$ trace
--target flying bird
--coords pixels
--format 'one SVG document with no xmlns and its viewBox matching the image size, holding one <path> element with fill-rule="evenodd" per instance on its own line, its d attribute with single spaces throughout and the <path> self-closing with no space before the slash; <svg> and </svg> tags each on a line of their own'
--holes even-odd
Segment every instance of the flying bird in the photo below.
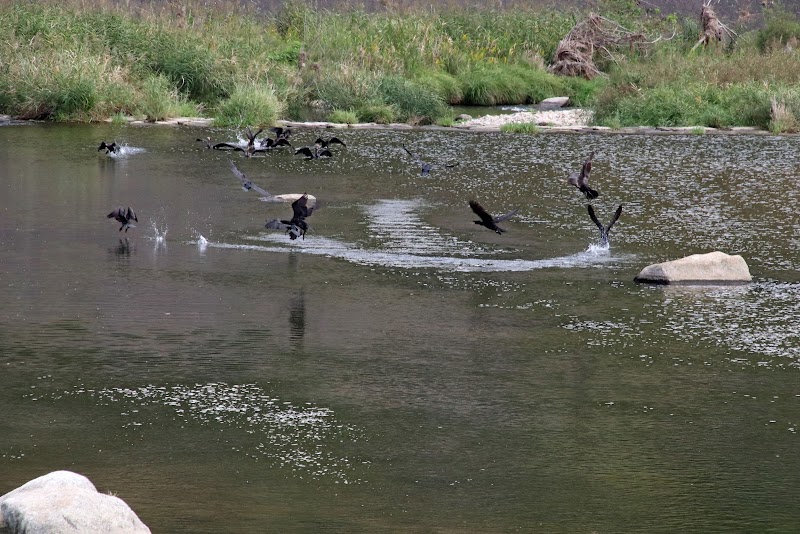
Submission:
<svg viewBox="0 0 800 534">
<path fill-rule="evenodd" d="M 314 207 L 308 208 L 308 196 L 305 192 L 303 195 L 292 203 L 293 214 L 292 219 L 288 220 L 280 219 L 273 219 L 266 222 L 265 228 L 272 229 L 286 229 L 291 240 L 295 240 L 299 237 L 303 238 L 309 227 L 305 220 L 309 216 L 320 207 L 319 201 L 315 203 Z"/>
<path fill-rule="evenodd" d="M 319 146 L 323 148 L 327 148 L 333 144 L 339 144 L 345 147 L 347 146 L 343 141 L 336 137 L 332 137 L 326 140 L 319 136 L 314 142 L 314 144 Z"/>
<path fill-rule="evenodd" d="M 609 243 L 608 235 L 611 229 L 620 217 L 622 213 L 623 208 L 622 204 L 618 207 L 608 225 L 604 226 L 597 217 L 591 204 L 590 203 L 587 207 L 590 218 L 596 224 L 600 231 L 601 236 L 601 240 L 604 245 Z"/>
<path fill-rule="evenodd" d="M 231 169 L 235 176 L 241 181 L 242 189 L 246 191 L 253 190 L 267 198 L 271 198 L 274 196 L 259 186 L 252 183 L 242 171 L 240 171 L 234 162 L 230 161 Z"/>
<path fill-rule="evenodd" d="M 284 137 L 277 137 L 274 139 L 267 137 L 261 140 L 260 144 L 260 148 L 265 149 L 270 149 L 277 148 L 283 146 L 287 146 L 292 147 L 291 143 Z"/>
<path fill-rule="evenodd" d="M 124 228 L 127 233 L 129 228 L 136 227 L 130 222 L 133 221 L 139 222 L 137 216 L 129 206 L 127 209 L 119 207 L 106 216 L 109 218 L 113 218 L 121 223 L 120 232 Z"/>
<path fill-rule="evenodd" d="M 246 146 L 242 147 L 240 143 L 223 142 L 215 144 L 211 147 L 214 149 L 242 151 L 246 157 L 250 157 L 256 152 L 261 151 L 255 146 L 256 137 L 264 130 L 260 128 L 257 132 L 253 133 L 251 128 L 247 127 L 245 134 L 248 140 Z"/>
<path fill-rule="evenodd" d="M 402 147 L 408 155 L 412 157 L 417 165 L 419 165 L 421 168 L 420 176 L 428 176 L 432 170 L 436 169 L 441 166 L 424 161 L 414 154 L 405 147 L 403 144 Z M 452 162 L 442 165 L 447 168 L 451 168 L 459 165 L 459 162 Z"/>
<path fill-rule="evenodd" d="M 122 148 L 115 142 L 107 143 L 103 140 L 98 147 L 98 151 L 106 150 L 106 154 L 112 153 L 116 153 Z"/>
<path fill-rule="evenodd" d="M 501 216 L 494 217 L 490 214 L 475 200 L 470 200 L 469 205 L 473 212 L 481 218 L 473 223 L 484 226 L 491 230 L 492 230 L 501 235 L 505 230 L 497 225 L 496 223 L 507 220 L 514 216 L 519 210 L 514 210 Z"/>
<path fill-rule="evenodd" d="M 566 181 L 577 188 L 583 193 L 584 193 L 587 199 L 591 200 L 599 197 L 599 192 L 589 187 L 588 182 L 590 176 L 594 154 L 593 150 L 584 162 L 580 172 L 572 172 Z"/>
<path fill-rule="evenodd" d="M 301 154 L 306 155 L 305 160 L 324 158 L 322 157 L 333 157 L 333 155 L 328 149 L 315 144 L 314 146 L 306 146 L 296 149 L 294 155 Z"/>
</svg>

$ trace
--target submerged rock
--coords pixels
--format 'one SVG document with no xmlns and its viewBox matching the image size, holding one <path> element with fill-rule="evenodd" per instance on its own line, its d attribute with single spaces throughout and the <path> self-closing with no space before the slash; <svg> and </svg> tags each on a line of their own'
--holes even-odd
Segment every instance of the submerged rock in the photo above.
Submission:
<svg viewBox="0 0 800 534">
<path fill-rule="evenodd" d="M 22 486 L 0 497 L 0 530 L 14 534 L 46 534 L 66 532 L 117 533 L 150 533 L 150 529 L 144 524 L 125 502 L 115 496 L 99 493 L 91 482 L 84 476 L 68 471 L 56 471 L 30 481 Z"/>
<path fill-rule="evenodd" d="M 742 256 L 738 255 L 732 256 L 719 251 L 715 251 L 705 254 L 696 254 L 671 261 L 650 265 L 644 268 L 635 278 L 636 282 L 664 284 L 683 284 L 711 284 L 746 283 L 752 280 L 748 266 Z"/>
</svg>

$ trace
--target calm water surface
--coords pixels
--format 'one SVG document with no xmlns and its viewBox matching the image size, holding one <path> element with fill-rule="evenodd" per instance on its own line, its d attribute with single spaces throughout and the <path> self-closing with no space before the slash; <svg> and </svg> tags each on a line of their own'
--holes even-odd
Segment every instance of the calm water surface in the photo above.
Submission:
<svg viewBox="0 0 800 534">
<path fill-rule="evenodd" d="M 800 227 L 798 223 L 800 139 L 762 136 L 515 135 L 424 130 L 340 132 L 347 144 L 329 161 L 305 161 L 280 150 L 252 160 L 201 148 L 194 138 L 235 139 L 235 131 L 150 127 L 26 125 L 0 128 L 0 404 L 0 494 L 48 471 L 71 468 L 124 499 L 155 532 L 441 531 L 446 532 L 790 532 L 798 530 L 800 390 Z M 645 264 L 716 249 L 745 256 L 755 280 L 745 287 L 646 287 L 631 281 Z M 264 220 L 290 215 L 289 205 L 267 203 L 240 188 L 229 167 L 231 157 L 254 182 L 275 194 L 309 191 L 323 201 L 304 242 L 264 229 Z M 602 196 L 594 203 L 601 220 L 625 205 L 608 250 L 602 248 L 579 193 L 563 181 L 591 149 L 597 151 L 592 179 Z M 501 236 L 473 224 L 467 201 L 473 197 L 495 214 L 520 208 Z M 433 163 L 459 159 L 460 166 L 421 177 L 401 148 L 402 143 Z M 104 216 L 120 204 L 137 210 L 140 223 L 126 234 Z M 125 153 L 112 159 L 95 151 L 103 138 L 125 144 Z M 294 144 L 309 143 L 320 131 L 297 131 Z"/>
</svg>

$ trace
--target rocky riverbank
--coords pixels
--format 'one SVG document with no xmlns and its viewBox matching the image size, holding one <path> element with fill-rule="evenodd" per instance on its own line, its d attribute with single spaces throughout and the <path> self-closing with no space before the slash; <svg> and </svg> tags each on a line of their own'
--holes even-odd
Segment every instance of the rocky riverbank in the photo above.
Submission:
<svg viewBox="0 0 800 534">
<path fill-rule="evenodd" d="M 349 124 L 326 122 L 306 122 L 282 120 L 276 122 L 285 127 L 327 129 L 444 129 L 453 129 L 473 131 L 500 131 L 503 125 L 514 123 L 535 123 L 541 132 L 609 133 L 628 134 L 728 134 L 773 135 L 768 131 L 753 127 L 734 127 L 721 129 L 698 126 L 690 127 L 654 127 L 648 126 L 616 128 L 591 125 L 593 115 L 591 111 L 578 108 L 538 111 L 527 111 L 496 115 L 488 115 L 459 121 L 451 127 L 434 125 L 418 127 L 403 123 L 380 124 L 376 123 L 365 123 Z M 126 123 L 133 125 L 162 125 L 202 127 L 213 127 L 213 119 L 201 117 L 181 117 L 160 121 L 145 121 L 128 116 Z M 0 115 L 0 126 L 23 123 L 32 121 L 18 121 L 7 115 Z M 113 122 L 110 118 L 105 122 Z"/>
</svg>

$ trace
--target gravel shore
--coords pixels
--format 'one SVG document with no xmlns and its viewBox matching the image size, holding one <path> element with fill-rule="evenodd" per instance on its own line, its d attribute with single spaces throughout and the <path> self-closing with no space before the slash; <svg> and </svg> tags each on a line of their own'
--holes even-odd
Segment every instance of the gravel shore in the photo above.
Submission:
<svg viewBox="0 0 800 534">
<path fill-rule="evenodd" d="M 499 128 L 503 125 L 517 123 L 534 123 L 541 126 L 552 126 L 556 127 L 573 126 L 588 126 L 592 120 L 593 112 L 585 109 L 575 108 L 571 109 L 527 112 L 521 112 L 497 115 L 488 115 L 461 122 L 457 126 L 464 127 L 482 127 Z"/>
</svg>

